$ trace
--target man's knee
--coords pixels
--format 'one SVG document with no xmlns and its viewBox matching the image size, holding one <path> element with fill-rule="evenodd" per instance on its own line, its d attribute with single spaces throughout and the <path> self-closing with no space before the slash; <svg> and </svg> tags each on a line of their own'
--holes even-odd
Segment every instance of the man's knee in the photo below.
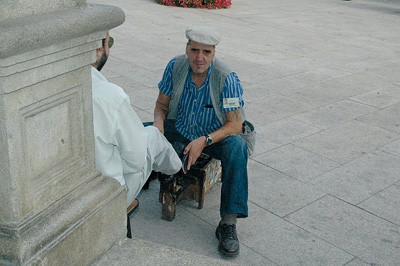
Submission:
<svg viewBox="0 0 400 266">
<path fill-rule="evenodd" d="M 234 152 L 235 155 L 242 154 L 248 155 L 247 154 L 247 145 L 244 139 L 238 135 L 234 135 L 226 138 L 226 139 L 228 142 L 229 151 Z"/>
</svg>

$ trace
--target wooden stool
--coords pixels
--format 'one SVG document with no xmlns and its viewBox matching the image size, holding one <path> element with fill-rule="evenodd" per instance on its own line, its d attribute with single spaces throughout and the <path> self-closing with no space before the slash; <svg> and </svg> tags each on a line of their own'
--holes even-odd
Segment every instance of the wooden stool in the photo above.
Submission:
<svg viewBox="0 0 400 266">
<path fill-rule="evenodd" d="M 197 161 L 195 165 L 192 166 L 187 174 L 183 174 L 182 171 L 178 172 L 170 182 L 160 182 L 159 202 L 162 204 L 162 219 L 171 221 L 175 218 L 176 206 L 183 199 L 195 200 L 198 204 L 198 209 L 203 208 L 206 193 L 211 190 L 215 184 L 221 177 L 222 170 L 220 161 L 210 157 L 206 154 L 202 154 Z"/>
</svg>

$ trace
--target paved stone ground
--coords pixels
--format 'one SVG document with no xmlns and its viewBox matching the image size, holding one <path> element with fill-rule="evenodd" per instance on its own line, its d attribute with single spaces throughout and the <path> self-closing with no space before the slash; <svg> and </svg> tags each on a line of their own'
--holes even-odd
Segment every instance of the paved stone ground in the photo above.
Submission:
<svg viewBox="0 0 400 266">
<path fill-rule="evenodd" d="M 238 222 L 241 251 L 238 258 L 227 260 L 219 255 L 214 231 L 219 219 L 219 184 L 207 195 L 204 209 L 198 210 L 193 202 L 185 201 L 178 205 L 176 219 L 169 223 L 161 219 L 161 208 L 158 202 L 159 181 L 152 181 L 150 190 L 141 192 L 139 210 L 132 219 L 134 240 L 124 241 L 99 260 L 100 265 L 175 264 L 214 264 L 198 258 L 220 259 L 229 264 L 252 265 L 400 265 L 400 1 L 284 0 L 233 0 L 233 6 L 225 10 L 202 10 L 167 7 L 156 4 L 153 0 L 92 0 L 88 2 L 110 4 L 121 7 L 126 12 L 126 22 L 110 32 L 116 41 L 110 59 L 104 70 L 106 76 L 126 90 L 136 111 L 144 121 L 152 121 L 154 103 L 158 93 L 157 84 L 170 57 L 184 52 L 186 39 L 184 33 L 187 26 L 198 24 L 214 26 L 222 33 L 222 41 L 217 47 L 217 55 L 229 63 L 237 72 L 244 86 L 248 119 L 255 124 L 258 135 L 256 154 L 249 161 L 249 217 Z M 147 242 L 166 247 L 152 252 L 134 252 L 135 247 L 141 249 Z M 195 261 L 184 260 L 186 252 L 195 253 Z M 181 251 L 180 260 L 170 260 Z M 164 252 L 173 248 L 175 252 Z"/>
</svg>

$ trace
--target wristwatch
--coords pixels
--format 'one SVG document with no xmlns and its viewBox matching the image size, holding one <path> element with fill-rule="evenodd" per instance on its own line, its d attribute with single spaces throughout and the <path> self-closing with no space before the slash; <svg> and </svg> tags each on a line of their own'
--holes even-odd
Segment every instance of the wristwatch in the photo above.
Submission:
<svg viewBox="0 0 400 266">
<path fill-rule="evenodd" d="M 213 141 L 212 140 L 212 139 L 209 135 L 205 135 L 206 138 L 205 143 L 206 141 L 206 146 L 207 146 L 211 145 Z"/>
</svg>

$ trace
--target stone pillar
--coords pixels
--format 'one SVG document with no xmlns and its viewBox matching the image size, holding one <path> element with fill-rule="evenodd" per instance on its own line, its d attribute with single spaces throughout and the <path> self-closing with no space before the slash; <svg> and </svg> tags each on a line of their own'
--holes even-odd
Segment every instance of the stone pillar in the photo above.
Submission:
<svg viewBox="0 0 400 266">
<path fill-rule="evenodd" d="M 92 113 L 90 64 L 95 61 L 95 49 L 101 46 L 101 39 L 105 37 L 108 30 L 122 24 L 125 18 L 123 10 L 111 6 L 87 4 L 84 0 L 18 0 L 14 1 L 1 1 L 0 10 L 0 265 L 88 265 L 126 235 L 126 196 L 124 190 L 116 180 L 101 175 L 95 171 Z"/>
</svg>

